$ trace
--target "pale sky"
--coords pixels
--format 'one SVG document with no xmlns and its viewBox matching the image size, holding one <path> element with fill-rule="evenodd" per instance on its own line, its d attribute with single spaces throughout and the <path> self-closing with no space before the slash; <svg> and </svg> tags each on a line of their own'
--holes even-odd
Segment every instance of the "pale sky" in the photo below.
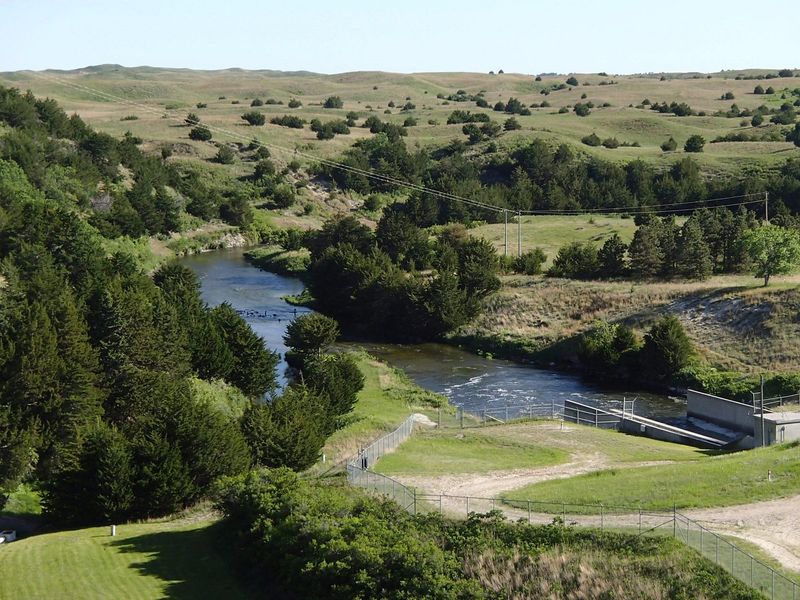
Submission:
<svg viewBox="0 0 800 600">
<path fill-rule="evenodd" d="M 326 73 L 366 70 L 405 72 L 439 71 L 582 72 L 635 73 L 653 71 L 717 71 L 723 69 L 800 67 L 800 0 L 763 4 L 734 0 L 670 0 L 662 3 L 651 0 L 532 0 L 421 0 L 356 2 L 351 0 L 285 0 L 281 1 L 231 0 L 208 2 L 201 0 L 0 0 L 0 71 L 55 68 L 70 69 L 105 63 L 210 69 L 237 67 L 252 69 L 305 70 Z"/>
</svg>

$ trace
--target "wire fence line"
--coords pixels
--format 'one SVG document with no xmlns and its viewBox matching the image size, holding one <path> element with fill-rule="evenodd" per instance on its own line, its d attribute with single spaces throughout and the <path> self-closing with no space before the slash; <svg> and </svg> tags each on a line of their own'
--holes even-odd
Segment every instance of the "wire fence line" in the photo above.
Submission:
<svg viewBox="0 0 800 600">
<path fill-rule="evenodd" d="M 409 513 L 418 514 L 437 512 L 450 518 L 467 518 L 471 515 L 497 511 L 510 520 L 532 524 L 583 527 L 640 535 L 661 535 L 676 538 L 771 600 L 800 600 L 800 585 L 744 550 L 690 518 L 674 510 L 670 512 L 644 510 L 638 507 L 593 505 L 538 501 L 420 493 L 397 480 L 371 470 L 380 458 L 393 451 L 413 434 L 417 419 L 411 415 L 395 430 L 377 439 L 348 461 L 346 467 L 347 479 L 350 484 L 393 500 Z M 548 415 L 537 415 L 533 418 L 541 418 Z"/>
</svg>

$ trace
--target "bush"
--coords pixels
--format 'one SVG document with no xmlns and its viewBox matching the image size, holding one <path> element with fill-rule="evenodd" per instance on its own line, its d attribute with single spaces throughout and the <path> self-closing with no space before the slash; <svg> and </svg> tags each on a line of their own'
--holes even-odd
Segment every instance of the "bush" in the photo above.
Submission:
<svg viewBox="0 0 800 600">
<path fill-rule="evenodd" d="M 184 120 L 185 123 L 190 126 L 194 126 L 198 124 L 200 122 L 200 118 L 194 113 L 188 113 Z"/>
<path fill-rule="evenodd" d="M 602 143 L 601 139 L 594 133 L 591 134 L 583 137 L 581 141 L 585 144 L 589 146 L 596 147 L 601 145 Z"/>
<path fill-rule="evenodd" d="M 505 121 L 503 127 L 507 131 L 518 130 L 522 128 L 522 125 L 513 117 L 511 117 Z"/>
<path fill-rule="evenodd" d="M 583 279 L 590 279 L 597 276 L 599 265 L 597 248 L 591 243 L 572 242 L 560 248 L 554 262 L 546 274 L 551 277 L 557 277 Z"/>
<path fill-rule="evenodd" d="M 290 99 L 287 106 L 290 108 L 297 108 L 302 107 L 302 102 L 297 99 L 293 98 L 291 99 Z"/>
<path fill-rule="evenodd" d="M 702 152 L 706 141 L 701 135 L 696 134 L 691 136 L 687 141 L 684 146 L 684 151 L 693 153 Z"/>
<path fill-rule="evenodd" d="M 404 120 L 403 127 L 410 127 L 417 126 L 418 122 L 416 118 L 412 117 L 408 117 Z"/>
<path fill-rule="evenodd" d="M 323 104 L 323 108 L 328 109 L 339 109 L 343 107 L 343 103 L 342 99 L 338 96 L 330 96 L 325 100 Z"/>
<path fill-rule="evenodd" d="M 671 152 L 677 150 L 677 144 L 676 140 L 671 136 L 667 141 L 663 142 L 660 147 L 661 147 L 662 151 L 667 152 Z"/>
<path fill-rule="evenodd" d="M 258 107 L 263 106 L 264 102 L 260 99 L 256 98 L 251 101 L 250 106 L 253 107 Z"/>
<path fill-rule="evenodd" d="M 722 94 L 720 99 L 723 100 L 731 100 L 735 98 L 734 92 L 728 91 L 723 94 Z"/>
<path fill-rule="evenodd" d="M 513 268 L 515 272 L 527 275 L 532 275 L 541 274 L 543 265 L 547 258 L 545 252 L 538 247 L 530 251 L 524 253 L 514 259 Z"/>
<path fill-rule="evenodd" d="M 203 126 L 199 126 L 191 129 L 189 133 L 189 138 L 193 140 L 200 141 L 208 141 L 212 139 L 212 133 L 207 127 Z"/>
<path fill-rule="evenodd" d="M 226 145 L 219 146 L 219 148 L 214 160 L 221 164 L 233 164 L 235 157 L 235 153 L 230 147 Z"/>
<path fill-rule="evenodd" d="M 299 117 L 291 115 L 285 115 L 281 117 L 273 117 L 270 121 L 270 123 L 290 128 L 302 129 L 307 121 Z"/>
<path fill-rule="evenodd" d="M 578 80 L 573 76 L 571 76 L 566 80 L 566 84 L 574 87 L 579 85 L 579 84 Z"/>
<path fill-rule="evenodd" d="M 607 148 L 612 149 L 618 148 L 620 144 L 618 140 L 615 138 L 605 138 L 607 139 L 603 140 L 602 145 Z"/>
<path fill-rule="evenodd" d="M 761 125 L 763 123 L 764 119 L 761 113 L 756 113 L 752 118 L 750 122 L 753 127 L 757 127 Z"/>
<path fill-rule="evenodd" d="M 778 73 L 778 77 L 783 78 L 787 78 L 794 77 L 794 73 L 793 70 L 789 69 L 781 69 Z"/>
<path fill-rule="evenodd" d="M 242 114 L 240 119 L 247 121 L 249 125 L 254 126 L 260 126 L 265 124 L 266 120 L 265 115 L 256 111 L 252 111 Z"/>
<path fill-rule="evenodd" d="M 573 110 L 577 115 L 581 117 L 585 117 L 591 114 L 590 107 L 588 103 L 584 104 L 585 103 L 576 103 Z"/>
</svg>

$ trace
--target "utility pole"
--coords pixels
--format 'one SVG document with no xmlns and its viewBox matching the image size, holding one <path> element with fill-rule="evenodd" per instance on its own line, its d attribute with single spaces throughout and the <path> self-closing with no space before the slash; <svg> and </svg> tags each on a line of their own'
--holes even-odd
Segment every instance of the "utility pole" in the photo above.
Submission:
<svg viewBox="0 0 800 600">
<path fill-rule="evenodd" d="M 508 256 L 508 211 L 504 209 L 504 256 Z"/>
<path fill-rule="evenodd" d="M 761 439 L 761 446 L 764 447 L 766 446 L 765 433 L 764 408 L 764 378 L 763 373 L 760 378 L 760 409 Z"/>
<path fill-rule="evenodd" d="M 769 224 L 768 200 L 769 196 L 769 192 L 767 190 L 765 193 L 765 220 L 766 224 Z"/>
<path fill-rule="evenodd" d="M 522 252 L 521 249 L 522 241 L 521 224 L 522 226 L 521 219 L 521 211 L 518 210 L 518 216 L 517 214 L 518 222 L 518 256 L 521 256 Z"/>
</svg>

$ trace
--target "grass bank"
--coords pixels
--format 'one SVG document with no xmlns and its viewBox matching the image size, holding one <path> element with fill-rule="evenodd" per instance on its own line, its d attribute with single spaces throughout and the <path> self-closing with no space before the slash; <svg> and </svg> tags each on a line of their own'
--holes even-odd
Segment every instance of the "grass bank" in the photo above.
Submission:
<svg viewBox="0 0 800 600">
<path fill-rule="evenodd" d="M 221 523 L 211 516 L 200 516 L 183 520 L 124 525 L 117 527 L 117 537 L 111 537 L 106 526 L 38 535 L 20 540 L 0 549 L 0 598 L 75 599 L 87 600 L 113 598 L 144 600 L 155 598 L 226 598 L 241 600 L 259 597 L 242 586 L 227 555 L 230 539 Z"/>
<path fill-rule="evenodd" d="M 245 258 L 252 264 L 260 269 L 284 275 L 297 276 L 301 276 L 307 272 L 310 262 L 310 254 L 307 249 L 295 250 L 285 250 L 279 246 L 272 245 L 270 246 L 260 247 L 249 250 L 244 254 Z"/>
<path fill-rule="evenodd" d="M 503 495 L 508 499 L 550 502 L 568 502 L 580 504 L 628 506 L 654 510 L 671 510 L 674 506 L 679 509 L 730 506 L 800 494 L 800 444 L 791 443 L 772 447 L 713 457 L 686 463 L 624 469 L 610 469 L 561 480 L 554 480 L 526 486 Z M 773 474 L 773 481 L 767 480 L 770 469 Z"/>
</svg>

